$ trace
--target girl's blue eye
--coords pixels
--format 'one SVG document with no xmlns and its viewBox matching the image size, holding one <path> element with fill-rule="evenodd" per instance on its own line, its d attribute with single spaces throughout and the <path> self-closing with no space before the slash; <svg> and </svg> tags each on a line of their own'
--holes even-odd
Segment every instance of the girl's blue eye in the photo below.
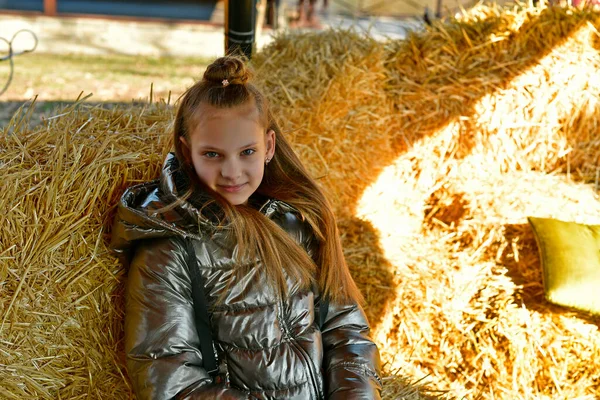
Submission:
<svg viewBox="0 0 600 400">
<path fill-rule="evenodd" d="M 243 151 L 242 150 L 242 155 L 248 156 L 254 154 L 255 152 L 255 150 L 253 149 L 247 149 Z"/>
<path fill-rule="evenodd" d="M 214 158 L 218 157 L 218 153 L 214 152 L 205 152 L 204 155 L 205 157 L 210 158 Z"/>
</svg>

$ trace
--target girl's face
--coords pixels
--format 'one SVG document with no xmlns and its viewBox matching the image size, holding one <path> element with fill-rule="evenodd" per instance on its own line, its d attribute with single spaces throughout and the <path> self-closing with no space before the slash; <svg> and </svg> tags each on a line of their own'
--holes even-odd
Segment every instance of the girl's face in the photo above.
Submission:
<svg viewBox="0 0 600 400">
<path fill-rule="evenodd" d="M 233 205 L 246 204 L 249 198 L 257 189 L 262 181 L 265 165 L 265 159 L 272 159 L 275 149 L 275 133 L 271 130 L 265 134 L 265 128 L 259 123 L 259 113 L 253 101 L 249 103 L 231 108 L 218 108 L 207 105 L 202 105 L 202 109 L 195 128 L 190 134 L 190 144 L 181 136 L 182 143 L 188 148 L 195 171 L 202 182 L 221 195 Z"/>
</svg>

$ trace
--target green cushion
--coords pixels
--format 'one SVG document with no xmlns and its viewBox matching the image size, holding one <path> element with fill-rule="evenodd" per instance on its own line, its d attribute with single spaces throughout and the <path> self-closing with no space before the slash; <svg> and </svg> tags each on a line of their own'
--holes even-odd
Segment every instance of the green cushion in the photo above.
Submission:
<svg viewBox="0 0 600 400">
<path fill-rule="evenodd" d="M 550 219 L 529 217 L 529 221 L 535 234 L 539 249 L 543 273 L 543 280 L 545 295 L 548 301 L 560 305 L 575 308 L 595 314 L 600 314 L 600 225 L 587 225 Z"/>
</svg>

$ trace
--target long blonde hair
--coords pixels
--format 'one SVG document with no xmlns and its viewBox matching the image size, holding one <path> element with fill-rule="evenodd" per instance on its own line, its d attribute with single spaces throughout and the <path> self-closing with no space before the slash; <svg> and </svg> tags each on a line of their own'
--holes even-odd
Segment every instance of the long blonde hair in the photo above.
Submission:
<svg viewBox="0 0 600 400">
<path fill-rule="evenodd" d="M 331 206 L 317 184 L 311 177 L 283 135 L 269 109 L 267 99 L 250 81 L 252 73 L 243 60 L 235 56 L 226 56 L 216 60 L 207 68 L 202 79 L 187 90 L 180 100 L 174 126 L 174 143 L 176 156 L 191 185 L 180 200 L 188 199 L 196 190 L 206 193 L 223 211 L 238 245 L 238 249 L 243 249 L 244 253 L 237 252 L 238 259 L 261 260 L 270 284 L 282 294 L 287 295 L 286 273 L 307 287 L 316 280 L 321 291 L 333 302 L 363 302 L 363 297 L 352 278 L 344 258 L 336 222 Z M 180 138 L 184 138 L 188 144 L 203 104 L 221 108 L 235 107 L 253 100 L 258 110 L 260 121 L 266 132 L 273 129 L 277 138 L 274 158 L 265 168 L 263 179 L 257 190 L 258 194 L 286 202 L 297 210 L 312 229 L 316 240 L 313 259 L 279 226 L 257 210 L 245 205 L 232 205 L 224 198 L 204 184 L 198 177 L 192 165 L 189 147 L 182 144 Z M 238 273 L 244 273 L 243 267 L 239 267 Z"/>
</svg>

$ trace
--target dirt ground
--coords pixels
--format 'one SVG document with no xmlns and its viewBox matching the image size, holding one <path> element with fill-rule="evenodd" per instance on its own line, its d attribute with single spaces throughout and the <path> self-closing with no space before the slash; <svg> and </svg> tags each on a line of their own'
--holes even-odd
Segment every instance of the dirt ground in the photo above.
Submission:
<svg viewBox="0 0 600 400">
<path fill-rule="evenodd" d="M 37 96 L 36 105 L 31 119 L 32 123 L 48 117 L 65 104 L 75 101 L 80 95 L 93 94 L 86 102 L 112 104 L 136 101 L 148 101 L 152 86 L 152 96 L 155 101 L 162 98 L 173 103 L 182 92 L 196 80 L 200 78 L 210 60 L 199 58 L 158 58 L 115 55 L 105 56 L 73 55 L 60 55 L 33 53 L 15 57 L 14 64 L 13 78 L 6 92 L 0 96 L 0 128 L 6 125 L 17 110 L 28 103 Z M 4 87 L 10 76 L 10 66 L 8 61 L 0 61 L 0 91 Z"/>
</svg>

